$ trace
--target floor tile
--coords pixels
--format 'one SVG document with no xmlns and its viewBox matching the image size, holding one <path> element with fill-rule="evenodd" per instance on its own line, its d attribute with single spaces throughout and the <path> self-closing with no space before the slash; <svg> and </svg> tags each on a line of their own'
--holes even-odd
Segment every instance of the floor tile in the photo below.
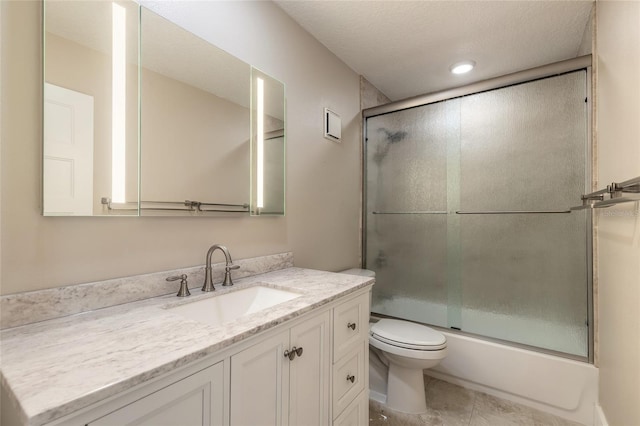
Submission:
<svg viewBox="0 0 640 426">
<path fill-rule="evenodd" d="M 370 426 L 422 426 L 425 424 L 420 415 L 402 413 L 393 411 L 374 401 L 370 401 L 369 412 Z"/>
<path fill-rule="evenodd" d="M 476 398 L 470 422 L 470 426 L 534 426 L 532 411 L 528 407 L 498 398 L 487 394 L 479 393 Z"/>
<path fill-rule="evenodd" d="M 446 425 L 468 425 L 469 423 L 477 393 L 473 391 L 433 378 L 426 387 L 426 400 L 427 406 L 431 415 L 437 414 L 442 423 Z"/>
<path fill-rule="evenodd" d="M 419 415 L 395 412 L 384 405 L 372 400 L 369 407 L 370 426 L 583 426 L 578 423 L 572 422 L 526 406 L 508 401 L 486 394 L 474 391 L 433 378 L 426 376 L 425 381 L 425 388 L 427 408 L 427 412 Z"/>
<path fill-rule="evenodd" d="M 431 377 L 432 376 L 424 375 L 424 381 L 425 389 L 426 389 L 431 380 L 438 380 Z"/>
<path fill-rule="evenodd" d="M 532 412 L 534 424 L 536 426 L 583 426 L 579 423 L 568 420 L 537 410 L 533 409 Z"/>
</svg>

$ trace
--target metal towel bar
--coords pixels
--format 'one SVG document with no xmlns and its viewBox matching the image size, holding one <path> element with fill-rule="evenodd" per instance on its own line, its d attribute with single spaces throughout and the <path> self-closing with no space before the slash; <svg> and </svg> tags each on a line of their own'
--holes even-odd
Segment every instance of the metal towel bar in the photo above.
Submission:
<svg viewBox="0 0 640 426">
<path fill-rule="evenodd" d="M 196 201 L 184 200 L 186 201 L 140 201 L 140 210 L 167 211 L 209 212 L 245 213 L 249 211 L 249 204 L 236 204 L 214 203 L 207 203 Z M 137 208 L 125 207 L 114 207 L 111 199 L 107 197 L 101 198 L 101 203 L 106 206 L 109 211 L 137 211 Z M 161 205 L 165 204 L 174 205 L 180 205 L 185 207 L 167 207 L 149 206 L 150 205 L 157 204 Z M 224 207 L 226 208 L 202 208 L 202 206 Z M 126 202 L 124 203 L 117 203 L 120 204 L 134 204 L 138 202 Z M 143 206 L 143 204 L 148 204 L 147 206 Z"/>
<path fill-rule="evenodd" d="M 635 195 L 640 193 L 640 176 L 619 183 L 613 182 L 605 188 L 588 194 L 581 195 L 582 205 L 571 207 L 571 210 L 575 210 L 599 208 L 605 208 L 616 204 L 640 201 L 640 195 Z M 625 196 L 625 194 L 634 194 L 631 196 Z M 608 194 L 609 198 L 605 199 Z"/>
<path fill-rule="evenodd" d="M 478 215 L 482 214 L 486 215 L 503 214 L 562 214 L 571 213 L 571 210 L 550 210 L 528 211 L 505 210 L 503 211 L 455 211 L 455 214 L 464 215 Z M 391 211 L 387 212 L 373 211 L 372 214 L 379 215 L 403 215 L 414 214 L 418 215 L 423 214 L 447 214 L 450 212 L 444 211 Z"/>
<path fill-rule="evenodd" d="M 373 211 L 372 214 L 379 215 L 388 215 L 409 214 L 446 214 L 449 212 L 445 211 L 393 211 L 387 212 Z"/>
<path fill-rule="evenodd" d="M 507 214 L 562 214 L 571 213 L 571 210 L 550 210 L 528 211 L 510 211 L 507 210 L 503 211 L 457 211 L 454 213 L 461 215 L 484 215 Z"/>
</svg>

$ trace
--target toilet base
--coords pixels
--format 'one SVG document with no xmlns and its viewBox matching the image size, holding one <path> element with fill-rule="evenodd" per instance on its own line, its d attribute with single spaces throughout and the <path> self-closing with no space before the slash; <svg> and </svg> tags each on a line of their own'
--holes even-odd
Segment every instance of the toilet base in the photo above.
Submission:
<svg viewBox="0 0 640 426">
<path fill-rule="evenodd" d="M 423 413 L 427 411 L 423 370 L 412 368 L 406 368 L 390 362 L 388 376 L 387 399 L 386 404 L 390 409 L 404 413 L 417 414 Z"/>
</svg>

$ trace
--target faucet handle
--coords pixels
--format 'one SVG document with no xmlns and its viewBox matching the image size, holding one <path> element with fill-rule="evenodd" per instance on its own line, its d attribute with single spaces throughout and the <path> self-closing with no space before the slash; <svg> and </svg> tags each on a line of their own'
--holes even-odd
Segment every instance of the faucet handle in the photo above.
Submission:
<svg viewBox="0 0 640 426">
<path fill-rule="evenodd" d="M 185 297 L 190 295 L 190 293 L 188 288 L 187 275 L 183 274 L 178 276 L 173 276 L 166 278 L 166 281 L 172 281 L 181 280 L 179 292 L 177 294 L 178 297 Z"/>
<path fill-rule="evenodd" d="M 232 264 L 227 264 L 225 267 L 225 272 L 224 279 L 222 285 L 225 286 L 231 286 L 234 284 L 233 283 L 231 275 L 231 270 L 236 270 L 240 268 L 240 265 L 235 265 L 231 263 Z"/>
</svg>

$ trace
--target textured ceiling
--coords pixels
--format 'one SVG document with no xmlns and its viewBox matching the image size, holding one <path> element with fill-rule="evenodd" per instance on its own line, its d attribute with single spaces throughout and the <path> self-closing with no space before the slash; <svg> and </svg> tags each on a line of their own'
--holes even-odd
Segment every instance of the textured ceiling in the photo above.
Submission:
<svg viewBox="0 0 640 426">
<path fill-rule="evenodd" d="M 390 1 L 302 1 L 274 0 L 282 9 L 344 62 L 367 79 L 390 98 L 396 100 L 458 86 L 562 60 L 576 57 L 589 19 L 592 1 Z M 450 65 L 463 60 L 474 60 L 478 65 L 467 75 L 454 75 L 449 72 Z"/>
</svg>

